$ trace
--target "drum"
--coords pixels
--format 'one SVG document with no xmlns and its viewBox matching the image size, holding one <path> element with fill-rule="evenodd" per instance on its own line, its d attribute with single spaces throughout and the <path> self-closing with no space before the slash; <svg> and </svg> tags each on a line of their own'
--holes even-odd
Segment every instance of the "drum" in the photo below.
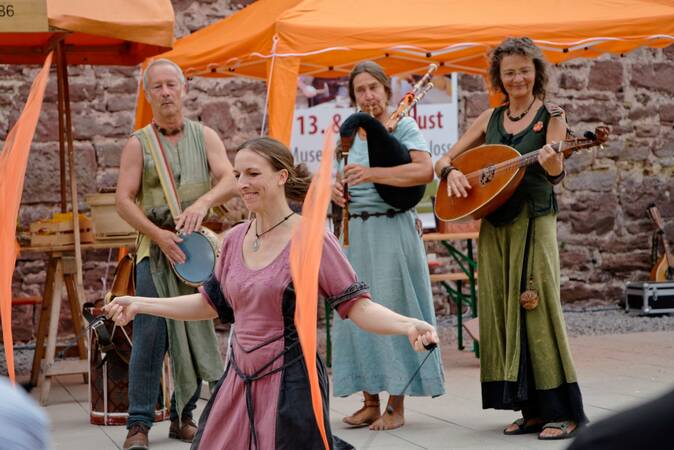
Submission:
<svg viewBox="0 0 674 450">
<path fill-rule="evenodd" d="M 218 236 L 208 228 L 202 227 L 201 230 L 192 233 L 188 235 L 181 235 L 182 241 L 178 245 L 185 254 L 186 258 L 185 263 L 173 265 L 173 269 L 178 278 L 188 285 L 194 287 L 199 287 L 211 276 L 214 270 L 218 252 L 220 248 L 220 244 Z"/>
<path fill-rule="evenodd" d="M 128 375 L 132 344 L 132 321 L 124 327 L 115 326 L 113 322 L 106 319 L 101 321 L 98 325 L 92 327 L 89 338 L 89 359 L 90 423 L 97 425 L 126 425 L 128 417 Z M 170 367 L 166 356 L 164 363 L 161 383 L 162 387 L 160 397 L 155 408 L 154 417 L 155 422 L 169 420 L 170 394 Z M 95 318 L 104 313 L 98 308 L 91 308 L 90 312 Z M 99 334 L 104 339 L 99 341 Z M 103 330 L 97 327 L 105 327 Z"/>
</svg>

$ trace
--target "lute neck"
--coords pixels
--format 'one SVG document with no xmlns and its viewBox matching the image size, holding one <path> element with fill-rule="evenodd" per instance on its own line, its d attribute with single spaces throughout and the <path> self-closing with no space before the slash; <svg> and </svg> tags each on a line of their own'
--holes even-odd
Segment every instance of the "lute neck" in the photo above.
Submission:
<svg viewBox="0 0 674 450">
<path fill-rule="evenodd" d="M 514 159 L 513 164 L 520 168 L 523 168 L 535 163 L 538 161 L 538 155 L 542 149 L 539 149 Z M 550 145 L 556 153 L 560 153 L 562 150 L 562 144 L 564 144 L 564 140 Z"/>
<path fill-rule="evenodd" d="M 538 155 L 542 149 L 538 149 L 524 155 L 505 161 L 492 165 L 489 169 L 496 172 L 514 168 L 524 168 L 537 162 L 538 162 Z M 560 153 L 564 147 L 564 141 L 561 142 L 550 144 L 555 152 Z M 466 174 L 467 179 L 479 177 L 483 169 L 482 169 Z"/>
</svg>

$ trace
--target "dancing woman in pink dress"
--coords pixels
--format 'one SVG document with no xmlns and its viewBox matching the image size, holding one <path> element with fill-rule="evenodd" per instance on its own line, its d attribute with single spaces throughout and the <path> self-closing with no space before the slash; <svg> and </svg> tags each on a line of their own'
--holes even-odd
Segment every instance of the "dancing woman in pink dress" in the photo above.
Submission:
<svg viewBox="0 0 674 450">
<path fill-rule="evenodd" d="M 237 150 L 234 166 L 240 194 L 247 208 L 256 215 L 254 219 L 235 226 L 226 234 L 214 274 L 195 294 L 171 298 L 120 297 L 105 307 L 107 314 L 119 325 L 126 324 L 137 314 L 149 314 L 181 320 L 200 320 L 218 317 L 224 322 L 236 324 L 231 341 L 230 357 L 226 369 L 202 415 L 191 449 L 216 450 L 323 449 L 323 443 L 312 409 L 307 371 L 294 323 L 295 297 L 290 271 L 289 252 L 291 237 L 301 218 L 288 207 L 288 200 L 303 200 L 311 179 L 304 165 L 294 166 L 292 154 L 282 143 L 269 138 L 257 138 L 242 144 Z M 319 290 L 341 317 L 350 319 L 362 329 L 376 334 L 406 335 L 416 351 L 424 351 L 424 345 L 438 342 L 436 331 L 429 323 L 400 315 L 372 301 L 366 284 L 359 281 L 333 236 L 326 232 L 319 272 Z M 322 361 L 316 358 L 325 416 L 325 427 L 332 449 L 353 448 L 331 434 L 328 410 L 328 377 Z"/>
</svg>

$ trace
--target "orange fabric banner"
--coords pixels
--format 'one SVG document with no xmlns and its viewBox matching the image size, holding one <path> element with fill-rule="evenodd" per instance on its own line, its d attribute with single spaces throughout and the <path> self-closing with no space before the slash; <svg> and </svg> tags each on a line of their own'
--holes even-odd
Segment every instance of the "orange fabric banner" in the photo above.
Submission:
<svg viewBox="0 0 674 450">
<path fill-rule="evenodd" d="M 318 293 L 318 276 L 323 247 L 327 209 L 330 200 L 332 163 L 334 156 L 333 130 L 329 128 L 325 138 L 322 158 L 318 173 L 314 176 L 303 206 L 300 226 L 293 236 L 290 251 L 290 268 L 296 295 L 295 323 L 309 376 L 312 403 L 316 420 L 323 439 L 326 450 L 330 448 L 328 442 L 324 425 L 324 415 L 316 365 L 316 348 Z"/>
<path fill-rule="evenodd" d="M 17 121 L 6 138 L 0 157 L 0 203 L 3 209 L 3 213 L 0 217 L 0 311 L 4 346 L 10 380 L 15 383 L 15 375 L 12 332 L 11 327 L 11 285 L 17 254 L 17 246 L 9 244 L 16 241 L 16 224 L 23 188 L 28 156 L 43 102 L 45 90 L 49 77 L 49 70 L 52 60 L 52 52 L 45 59 L 43 67 L 34 80 L 25 106 Z"/>
</svg>

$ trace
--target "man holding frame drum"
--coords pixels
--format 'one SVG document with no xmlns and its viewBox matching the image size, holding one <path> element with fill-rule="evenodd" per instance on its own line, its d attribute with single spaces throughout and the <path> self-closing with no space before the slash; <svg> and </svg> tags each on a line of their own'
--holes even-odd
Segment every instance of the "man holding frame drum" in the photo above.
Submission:
<svg viewBox="0 0 674 450">
<path fill-rule="evenodd" d="M 117 212 L 140 233 L 136 258 L 136 295 L 151 297 L 170 297 L 197 292 L 176 276 L 172 268 L 186 262 L 187 257 L 179 245 L 184 238 L 201 229 L 201 224 L 210 208 L 225 202 L 237 193 L 232 169 L 223 144 L 213 129 L 183 117 L 183 100 L 186 93 L 185 78 L 179 66 L 165 58 L 152 62 L 143 73 L 143 86 L 153 114 L 153 123 L 133 133 L 122 151 L 116 198 Z M 159 393 L 162 362 L 167 349 L 171 357 L 175 389 L 171 404 L 171 425 L 169 437 L 190 442 L 197 430 L 191 415 L 199 395 L 202 380 L 215 382 L 224 372 L 212 321 L 185 322 L 141 315 L 134 321 L 133 349 L 129 369 L 129 408 L 128 433 L 123 449 L 128 450 L 148 449 L 148 433 L 153 421 L 153 411 Z"/>
</svg>

